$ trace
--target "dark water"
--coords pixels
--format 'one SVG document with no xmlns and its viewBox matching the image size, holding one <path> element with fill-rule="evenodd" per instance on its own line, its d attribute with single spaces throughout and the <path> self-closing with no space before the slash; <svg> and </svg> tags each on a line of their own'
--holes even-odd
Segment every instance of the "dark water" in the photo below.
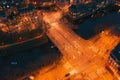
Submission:
<svg viewBox="0 0 120 80">
<path fill-rule="evenodd" d="M 107 28 L 114 27 L 119 24 L 120 24 L 120 13 L 114 12 L 115 13 L 110 13 L 104 16 L 96 18 L 90 18 L 81 24 L 78 25 L 79 29 L 75 31 L 76 33 L 85 39 L 88 39 L 96 35 L 103 30 Z"/>
<path fill-rule="evenodd" d="M 51 48 L 51 45 L 53 45 L 50 41 L 49 42 L 38 47 L 32 48 L 34 49 L 29 50 L 14 54 L 9 56 L 3 57 L 0 58 L 0 80 L 15 80 L 20 77 L 23 76 L 28 75 L 26 74 L 30 74 L 36 71 L 36 70 L 48 65 L 49 65 L 60 60 L 61 56 L 61 55 L 57 49 L 58 48 Z"/>
<path fill-rule="evenodd" d="M 23 76 L 28 75 L 26 74 L 31 74 L 36 71 L 36 70 L 48 65 L 49 65 L 60 60 L 62 56 L 60 53 L 57 49 L 58 48 L 51 48 L 51 45 L 53 45 L 50 41 L 49 42 L 38 47 L 32 48 L 32 49 L 21 52 L 8 56 L 4 57 L 0 57 L 0 80 L 15 80 L 20 77 Z M 78 25 L 79 29 L 75 31 L 76 33 L 85 39 L 88 39 L 94 36 L 100 32 L 99 30 L 102 28 L 102 29 L 107 27 L 108 29 L 111 26 L 116 26 L 114 25 L 120 24 L 120 14 L 118 13 L 111 13 L 102 17 L 96 18 L 94 19 L 90 18 L 84 22 Z"/>
</svg>

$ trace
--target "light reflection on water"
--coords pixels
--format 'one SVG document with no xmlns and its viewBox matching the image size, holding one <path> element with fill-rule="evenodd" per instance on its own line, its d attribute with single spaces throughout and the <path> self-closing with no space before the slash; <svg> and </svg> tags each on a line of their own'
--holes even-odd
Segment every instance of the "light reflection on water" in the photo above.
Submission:
<svg viewBox="0 0 120 80">
<path fill-rule="evenodd" d="M 18 53 L 13 54 L 13 55 L 0 58 L 0 72 L 2 72 L 2 74 L 0 74 L 0 78 L 2 79 L 7 78 L 4 80 L 14 80 L 14 78 L 23 76 L 23 75 L 32 73 L 32 72 L 36 71 L 36 70 L 48 65 L 50 65 L 55 62 L 59 61 L 61 57 L 61 55 L 57 49 L 55 48 L 51 48 L 51 45 L 54 45 L 50 42 L 47 43 L 42 45 L 38 47 L 36 47 L 32 49 L 28 50 Z M 11 63 L 15 63 L 16 64 L 11 64 Z M 12 78 L 11 76 L 12 74 Z"/>
</svg>

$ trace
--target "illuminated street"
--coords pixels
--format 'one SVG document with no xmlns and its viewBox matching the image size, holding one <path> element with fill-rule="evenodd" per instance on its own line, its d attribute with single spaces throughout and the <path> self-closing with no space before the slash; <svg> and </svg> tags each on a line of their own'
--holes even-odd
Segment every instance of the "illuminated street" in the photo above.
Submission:
<svg viewBox="0 0 120 80">
<path fill-rule="evenodd" d="M 0 57 L 0 66 L 1 64 L 0 71 L 4 73 L 0 75 L 0 80 L 58 80 L 120 80 L 120 59 L 118 54 L 120 53 L 119 47 L 120 41 L 120 27 L 119 22 L 120 24 L 119 1 L 109 0 L 94 0 L 96 1 L 90 0 L 62 0 L 64 1 L 58 0 L 52 0 L 48 1 L 40 0 L 42 1 L 36 0 L 24 0 L 20 3 L 12 0 L 12 2 L 6 1 L 1 1 L 0 6 L 0 11 L 5 12 L 5 18 L 2 13 L 0 15 L 2 15 L 0 18 Z"/>
<path fill-rule="evenodd" d="M 94 43 L 92 43 L 92 41 L 91 41 L 91 44 L 89 44 L 89 42 L 87 42 L 87 40 L 85 40 L 79 37 L 72 31 L 70 29 L 67 28 L 67 25 L 65 25 L 59 21 L 59 17 L 58 16 L 62 16 L 56 12 L 56 14 L 55 13 L 54 14 L 51 13 L 51 15 L 48 15 L 47 14 L 45 15 L 45 20 L 48 26 L 50 26 L 49 30 L 47 31 L 47 34 L 54 44 L 56 44 L 56 45 L 64 56 L 65 58 L 64 64 L 61 65 L 56 67 L 58 67 L 42 76 L 38 74 L 37 74 L 38 75 L 38 78 L 36 78 L 36 80 L 42 80 L 48 79 L 48 80 L 56 80 L 57 79 L 59 80 L 59 79 L 61 80 L 66 78 L 64 76 L 66 73 L 70 73 L 72 70 L 75 70 L 75 72 L 72 75 L 74 75 L 78 73 L 80 74 L 80 73 L 84 73 L 83 71 L 85 71 L 85 73 L 86 75 L 91 75 L 92 74 L 92 72 L 94 73 L 94 71 L 99 70 L 99 68 L 103 69 L 103 73 L 99 74 L 99 76 L 92 75 L 96 77 L 94 79 L 96 79 L 96 78 L 100 78 L 100 80 L 103 79 L 103 80 L 108 80 L 106 78 L 108 78 L 109 75 L 109 80 L 112 80 L 112 75 L 106 70 L 104 65 L 105 65 L 104 57 L 106 57 L 107 60 L 108 56 L 106 57 L 107 54 L 108 54 L 108 52 L 106 52 L 106 49 L 109 49 L 110 52 L 115 47 L 116 44 L 120 42 L 120 40 L 119 37 L 114 36 L 114 40 L 112 40 L 112 41 L 110 40 L 112 36 L 109 38 L 109 32 L 107 33 L 107 31 L 104 32 L 107 33 L 107 34 L 104 35 L 104 33 L 103 34 L 100 34 L 100 36 L 101 38 L 99 40 L 97 40 L 97 42 Z M 99 44 L 103 42 L 105 42 L 105 43 L 103 43 L 105 47 L 103 47 L 103 45 L 100 46 L 101 45 L 97 46 L 97 44 Z M 49 19 L 49 16 L 53 18 L 53 23 L 52 20 L 48 20 Z M 54 17 L 54 15 L 57 15 L 57 19 L 55 20 L 55 18 L 53 18 Z M 110 40 L 111 41 L 111 43 L 109 42 L 107 43 L 105 42 L 106 41 Z M 69 67 L 66 69 L 66 66 L 63 66 L 63 65 L 69 65 L 67 67 Z M 98 49 L 97 51 L 93 49 L 96 48 Z M 82 79 L 81 76 L 77 78 L 80 78 Z M 90 68 L 90 73 L 89 73 L 89 68 Z M 102 53 L 106 53 L 106 55 Z M 59 69 L 61 73 L 59 73 Z M 88 78 L 92 78 L 88 76 Z M 47 15 L 47 18 L 46 18 L 46 15 Z M 105 41 L 102 41 L 102 40 L 105 40 Z M 97 56 L 99 55 L 100 57 Z M 106 36 L 108 34 L 108 36 Z M 60 41 L 62 41 L 61 43 Z M 109 46 L 111 46 L 110 48 Z M 100 50 L 100 52 L 98 50 Z M 58 72 L 59 74 L 57 74 Z M 105 75 L 104 77 L 103 75 Z M 50 16 L 53 15 L 53 16 Z M 108 40 L 105 39 L 108 39 Z M 90 79 L 93 80 L 93 79 Z"/>
</svg>

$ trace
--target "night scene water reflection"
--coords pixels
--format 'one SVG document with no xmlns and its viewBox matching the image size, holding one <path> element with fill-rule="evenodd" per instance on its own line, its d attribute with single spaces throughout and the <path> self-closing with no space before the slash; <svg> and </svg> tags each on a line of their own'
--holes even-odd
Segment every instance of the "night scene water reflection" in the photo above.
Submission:
<svg viewBox="0 0 120 80">
<path fill-rule="evenodd" d="M 120 22 L 120 0 L 1 0 L 0 3 L 0 73 L 0 80 L 97 80 L 120 80 L 120 58 L 119 60 L 120 54 Z"/>
</svg>

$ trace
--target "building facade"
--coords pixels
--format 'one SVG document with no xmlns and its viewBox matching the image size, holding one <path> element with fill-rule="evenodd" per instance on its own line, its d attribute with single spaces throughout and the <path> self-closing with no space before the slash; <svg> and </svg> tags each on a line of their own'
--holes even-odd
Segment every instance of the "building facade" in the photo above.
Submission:
<svg viewBox="0 0 120 80">
<path fill-rule="evenodd" d="M 73 21 L 87 16 L 93 14 L 100 9 L 110 6 L 114 5 L 115 1 L 113 0 L 71 0 L 70 4 L 71 2 L 71 6 L 69 8 L 69 13 L 68 14 L 69 16 Z"/>
<path fill-rule="evenodd" d="M 112 51 L 109 58 L 108 57 L 107 67 L 111 69 L 112 73 L 118 78 L 120 78 L 120 42 Z"/>
</svg>

